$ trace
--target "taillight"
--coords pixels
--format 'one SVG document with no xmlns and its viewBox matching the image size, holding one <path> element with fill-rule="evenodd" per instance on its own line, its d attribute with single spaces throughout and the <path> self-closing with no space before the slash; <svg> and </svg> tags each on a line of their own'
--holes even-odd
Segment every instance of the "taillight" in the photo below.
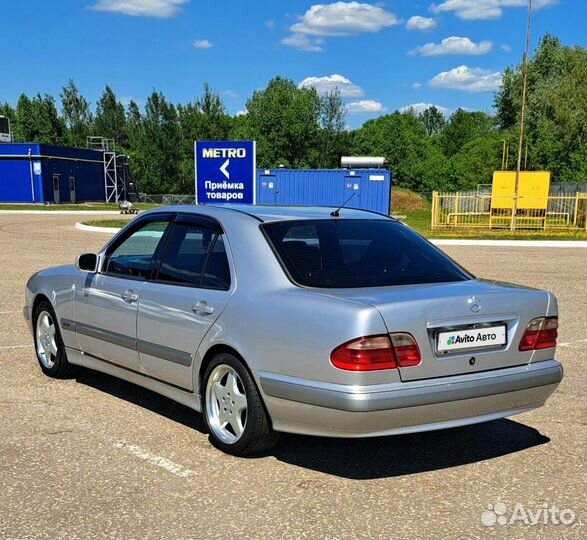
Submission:
<svg viewBox="0 0 587 540">
<path fill-rule="evenodd" d="M 331 361 L 334 366 L 344 370 L 357 371 L 366 371 L 388 369 L 392 369 L 397 367 L 396 361 L 389 336 L 380 336 L 364 337 L 344 344 L 336 348 L 331 354 Z"/>
<path fill-rule="evenodd" d="M 410 334 L 402 333 L 388 335 L 363 337 L 346 343 L 333 350 L 331 354 L 331 363 L 338 368 L 351 371 L 367 371 L 391 369 L 399 367 L 411 367 L 419 364 L 421 360 L 420 352 L 414 339 Z"/>
<path fill-rule="evenodd" d="M 398 366 L 401 367 L 411 367 L 419 365 L 421 361 L 421 355 L 417 344 L 414 338 L 410 334 L 404 333 L 392 333 L 391 338 L 392 344 Z"/>
<path fill-rule="evenodd" d="M 558 334 L 558 317 L 540 317 L 530 321 L 519 344 L 519 350 L 522 351 L 536 350 L 556 347 L 556 342 Z"/>
</svg>

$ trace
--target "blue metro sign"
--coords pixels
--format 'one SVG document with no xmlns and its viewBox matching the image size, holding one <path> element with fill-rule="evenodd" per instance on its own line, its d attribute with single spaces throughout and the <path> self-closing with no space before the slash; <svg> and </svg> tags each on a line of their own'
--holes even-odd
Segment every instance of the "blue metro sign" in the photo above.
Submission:
<svg viewBox="0 0 587 540">
<path fill-rule="evenodd" d="M 254 141 L 195 141 L 195 186 L 196 204 L 218 203 L 256 204 L 256 147 Z"/>
</svg>

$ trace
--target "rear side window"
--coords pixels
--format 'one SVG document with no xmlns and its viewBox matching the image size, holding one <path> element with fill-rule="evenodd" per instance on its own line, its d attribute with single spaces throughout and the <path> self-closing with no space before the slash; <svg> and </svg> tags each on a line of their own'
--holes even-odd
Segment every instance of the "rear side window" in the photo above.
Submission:
<svg viewBox="0 0 587 540">
<path fill-rule="evenodd" d="M 266 224 L 263 228 L 283 265 L 294 281 L 300 285 L 325 288 L 369 287 L 462 281 L 473 277 L 448 257 L 406 226 L 390 220 L 330 220 L 317 220 L 291 221 Z"/>
<path fill-rule="evenodd" d="M 157 279 L 168 283 L 227 290 L 230 285 L 230 275 L 227 257 L 222 236 L 207 228 L 196 225 L 184 224 L 177 224 L 172 232 L 170 240 L 167 246 L 158 272 Z"/>
<path fill-rule="evenodd" d="M 230 272 L 223 237 L 222 235 L 218 235 L 209 256 L 202 278 L 202 286 L 208 288 L 228 290 L 230 286 Z"/>
</svg>

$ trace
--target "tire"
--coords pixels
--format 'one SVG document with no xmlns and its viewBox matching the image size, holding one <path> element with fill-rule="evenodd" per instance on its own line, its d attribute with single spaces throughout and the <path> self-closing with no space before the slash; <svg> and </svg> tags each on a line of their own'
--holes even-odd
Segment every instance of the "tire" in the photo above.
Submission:
<svg viewBox="0 0 587 540">
<path fill-rule="evenodd" d="M 235 356 L 229 353 L 221 353 L 212 359 L 204 374 L 202 388 L 202 408 L 205 421 L 210 433 L 210 440 L 213 445 L 227 454 L 245 456 L 262 453 L 273 447 L 277 441 L 279 435 L 272 430 L 268 415 L 253 379 L 241 361 Z"/>
<path fill-rule="evenodd" d="M 34 342 L 37 359 L 44 374 L 50 377 L 60 379 L 72 377 L 77 368 L 68 362 L 56 315 L 49 301 L 43 300 L 36 306 L 33 318 L 34 326 Z"/>
</svg>

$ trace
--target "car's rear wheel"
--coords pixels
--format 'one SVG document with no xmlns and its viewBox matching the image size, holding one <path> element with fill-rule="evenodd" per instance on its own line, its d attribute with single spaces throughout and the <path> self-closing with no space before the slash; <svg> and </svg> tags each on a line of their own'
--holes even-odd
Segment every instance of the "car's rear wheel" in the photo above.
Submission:
<svg viewBox="0 0 587 540">
<path fill-rule="evenodd" d="M 38 361 L 43 372 L 47 375 L 54 378 L 65 378 L 71 376 L 74 371 L 74 366 L 68 362 L 64 346 L 55 314 L 51 305 L 46 301 L 41 301 L 36 308 L 34 316 L 35 340 L 35 348 Z"/>
<path fill-rule="evenodd" d="M 221 353 L 214 358 L 206 368 L 203 379 L 204 394 L 203 399 L 203 411 L 205 420 L 210 432 L 210 437 L 213 444 L 226 453 L 243 456 L 259 453 L 270 449 L 277 440 L 277 434 L 272 430 L 267 413 L 254 381 L 248 371 L 237 357 L 228 353 Z"/>
</svg>

